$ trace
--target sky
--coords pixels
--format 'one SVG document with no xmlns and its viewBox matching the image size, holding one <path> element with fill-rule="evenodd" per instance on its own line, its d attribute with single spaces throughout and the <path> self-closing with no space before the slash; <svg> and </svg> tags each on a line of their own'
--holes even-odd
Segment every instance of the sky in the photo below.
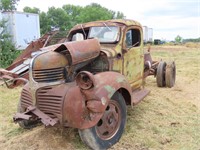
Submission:
<svg viewBox="0 0 200 150">
<path fill-rule="evenodd" d="M 153 28 L 153 38 L 156 39 L 170 40 L 174 40 L 177 35 L 180 35 L 183 39 L 192 38 L 196 38 L 200 37 L 200 0 L 120 0 L 116 1 L 112 0 L 20 0 L 18 3 L 17 10 L 22 11 L 25 6 L 33 7 L 37 7 L 42 11 L 47 12 L 49 7 L 61 7 L 66 4 L 71 4 L 75 5 L 84 6 L 88 5 L 92 3 L 97 3 L 104 7 L 114 11 L 120 11 L 125 15 L 127 20 L 128 19 L 136 20 L 144 26 L 148 26 L 149 28 Z"/>
</svg>

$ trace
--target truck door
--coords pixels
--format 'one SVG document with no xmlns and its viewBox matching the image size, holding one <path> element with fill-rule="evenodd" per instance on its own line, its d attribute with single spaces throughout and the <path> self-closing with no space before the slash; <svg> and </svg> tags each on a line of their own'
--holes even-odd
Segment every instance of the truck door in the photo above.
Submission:
<svg viewBox="0 0 200 150">
<path fill-rule="evenodd" d="M 123 73 L 127 78 L 133 90 L 138 88 L 142 86 L 143 80 L 144 63 L 143 46 L 142 33 L 142 29 L 136 26 L 137 27 L 133 26 L 129 28 L 126 31 L 123 44 Z"/>
</svg>

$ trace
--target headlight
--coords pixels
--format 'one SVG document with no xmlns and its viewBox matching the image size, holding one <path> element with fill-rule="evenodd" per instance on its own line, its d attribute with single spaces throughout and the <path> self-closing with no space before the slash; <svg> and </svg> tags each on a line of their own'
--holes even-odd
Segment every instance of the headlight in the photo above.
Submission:
<svg viewBox="0 0 200 150">
<path fill-rule="evenodd" d="M 94 87 L 94 77 L 92 73 L 85 71 L 81 71 L 76 77 L 76 82 L 79 87 L 84 90 L 90 89 L 90 88 Z"/>
</svg>

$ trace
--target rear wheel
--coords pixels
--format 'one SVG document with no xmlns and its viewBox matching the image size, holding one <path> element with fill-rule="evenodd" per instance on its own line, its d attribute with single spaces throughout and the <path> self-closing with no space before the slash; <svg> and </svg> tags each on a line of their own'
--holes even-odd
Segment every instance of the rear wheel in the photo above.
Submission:
<svg viewBox="0 0 200 150">
<path fill-rule="evenodd" d="M 166 83 L 165 78 L 166 62 L 160 61 L 162 62 L 159 62 L 157 69 L 156 78 L 158 88 L 159 87 L 165 87 Z"/>
<path fill-rule="evenodd" d="M 29 129 L 33 128 L 37 126 L 38 121 L 34 120 L 22 120 L 18 122 L 19 126 L 25 129 Z M 21 105 L 21 100 L 20 100 L 18 105 L 17 110 L 18 113 L 22 113 L 26 111 L 25 110 Z"/>
<path fill-rule="evenodd" d="M 170 88 L 174 86 L 175 82 L 176 74 L 176 67 L 175 62 L 171 62 L 167 64 L 166 69 L 165 78 L 166 82 L 166 86 Z"/>
<path fill-rule="evenodd" d="M 95 126 L 88 129 L 79 130 L 79 134 L 83 142 L 91 148 L 96 150 L 101 149 L 106 149 L 110 147 L 116 143 L 117 142 L 118 142 L 122 135 L 125 127 L 126 121 L 126 117 L 127 113 L 126 108 L 126 104 L 124 99 L 122 95 L 118 92 L 116 92 L 111 99 L 106 109 L 104 114 L 97 124 Z"/>
</svg>

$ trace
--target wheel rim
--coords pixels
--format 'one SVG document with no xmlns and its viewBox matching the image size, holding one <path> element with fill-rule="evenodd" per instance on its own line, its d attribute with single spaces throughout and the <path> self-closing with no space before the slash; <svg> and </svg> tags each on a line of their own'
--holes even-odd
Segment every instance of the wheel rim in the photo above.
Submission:
<svg viewBox="0 0 200 150">
<path fill-rule="evenodd" d="M 99 121 L 97 124 L 95 129 L 96 129 L 97 134 L 101 139 L 106 140 L 110 139 L 111 138 L 116 134 L 119 129 L 121 121 L 121 110 L 119 105 L 117 101 L 111 100 L 108 105 L 103 116 Z"/>
</svg>

